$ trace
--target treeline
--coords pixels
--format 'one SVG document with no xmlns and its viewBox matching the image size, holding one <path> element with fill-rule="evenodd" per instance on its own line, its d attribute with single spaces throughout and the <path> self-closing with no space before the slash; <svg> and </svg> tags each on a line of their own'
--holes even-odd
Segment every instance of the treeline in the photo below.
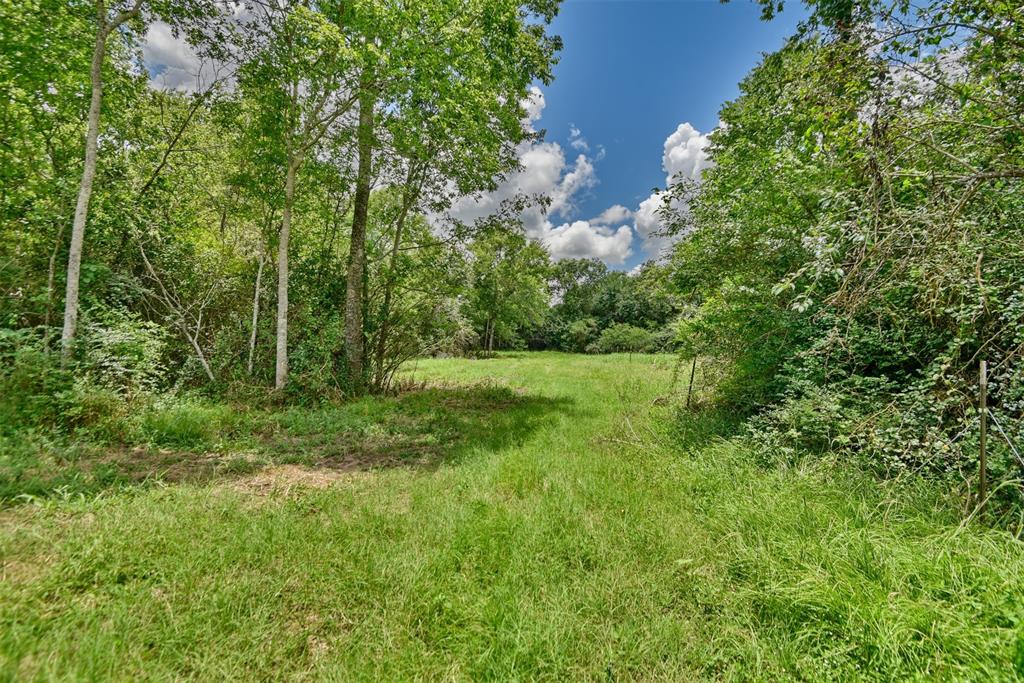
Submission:
<svg viewBox="0 0 1024 683">
<path fill-rule="evenodd" d="M 50 380 L 138 388 L 151 385 L 223 389 L 237 382 L 267 385 L 294 395 L 355 394 L 387 388 L 398 365 L 409 356 L 475 345 L 487 331 L 473 327 L 486 295 L 469 290 L 487 277 L 478 262 L 504 240 L 521 252 L 528 247 L 515 225 L 516 205 L 478 225 L 457 224 L 446 211 L 456 200 L 492 190 L 518 163 L 518 147 L 536 136 L 524 122 L 532 84 L 549 80 L 560 42 L 546 30 L 559 5 L 555 0 L 467 0 L 219 3 L 214 0 L 95 2 L 32 0 L 0 6 L 0 351 L 7 394 L 53 395 Z M 194 73 L 161 74 L 160 49 L 143 59 L 146 32 L 187 41 Z"/>
<path fill-rule="evenodd" d="M 1009 481 L 1021 477 L 1024 324 L 1024 191 L 1024 18 L 1019 7 L 991 0 L 938 0 L 925 5 L 858 0 L 810 3 L 811 18 L 780 52 L 769 55 L 742 83 L 740 97 L 724 106 L 709 152 L 712 165 L 699 186 L 677 183 L 663 215 L 681 239 L 672 257 L 673 283 L 686 303 L 697 310 L 682 326 L 684 355 L 708 358 L 707 402 L 747 416 L 760 441 L 780 453 L 834 450 L 861 457 L 885 471 L 951 472 L 974 486 L 979 443 L 978 362 L 988 360 L 991 417 L 1000 427 L 990 431 L 991 475 Z M 766 16 L 778 8 L 766 2 Z"/>
</svg>

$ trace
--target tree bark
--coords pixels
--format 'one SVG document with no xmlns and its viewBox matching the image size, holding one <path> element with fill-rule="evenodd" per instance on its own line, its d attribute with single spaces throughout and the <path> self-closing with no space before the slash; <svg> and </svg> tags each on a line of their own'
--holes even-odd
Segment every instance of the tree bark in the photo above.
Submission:
<svg viewBox="0 0 1024 683">
<path fill-rule="evenodd" d="M 262 277 L 264 267 L 266 259 L 261 249 L 255 283 L 254 291 L 252 315 L 252 322 L 247 363 L 247 375 L 251 376 L 253 372 L 254 353 L 256 344 L 258 323 L 260 306 L 260 297 Z"/>
<path fill-rule="evenodd" d="M 289 274 L 288 249 L 295 188 L 295 181 L 299 160 L 297 156 L 289 155 L 286 177 L 284 203 L 278 250 L 278 296 L 277 307 L 275 389 L 283 390 L 287 381 L 288 369 L 287 336 L 288 314 L 288 286 Z"/>
<path fill-rule="evenodd" d="M 365 245 L 367 220 L 371 187 L 374 115 L 375 97 L 368 84 L 368 74 L 364 74 L 361 85 L 359 121 L 357 134 L 358 152 L 358 166 L 347 274 L 345 309 L 345 338 L 347 369 L 353 393 L 360 396 L 365 390 L 365 344 L 362 313 L 366 259 Z"/>
<path fill-rule="evenodd" d="M 70 357 L 77 326 L 80 272 L 86 222 L 97 163 L 97 143 L 102 97 L 102 66 L 104 59 L 107 33 L 105 24 L 101 24 L 98 28 L 90 70 L 91 98 L 86 131 L 84 166 L 74 216 L 69 250 L 63 326 L 61 341 L 62 364 L 66 364 Z M 100 21 L 106 19 L 101 16 Z"/>
<path fill-rule="evenodd" d="M 140 13 L 142 0 L 136 0 L 130 9 L 118 15 L 111 21 L 107 17 L 105 6 L 102 2 L 97 3 L 97 30 L 90 70 L 91 97 L 86 130 L 84 166 L 77 199 L 69 248 L 61 356 L 62 365 L 68 363 L 77 326 L 80 272 L 85 230 L 97 162 L 97 143 L 103 92 L 102 71 L 107 39 L 111 33 L 127 21 Z"/>
</svg>

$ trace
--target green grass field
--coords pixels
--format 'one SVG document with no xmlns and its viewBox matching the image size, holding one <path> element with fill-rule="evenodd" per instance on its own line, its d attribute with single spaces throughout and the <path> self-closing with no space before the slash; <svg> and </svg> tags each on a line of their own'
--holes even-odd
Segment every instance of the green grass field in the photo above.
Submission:
<svg viewBox="0 0 1024 683">
<path fill-rule="evenodd" d="M 575 355 L 507 354 L 496 359 L 419 361 L 406 378 L 419 388 L 396 397 L 280 413 L 208 416 L 189 429 L 155 420 L 151 428 L 162 448 L 126 449 L 103 457 L 121 473 L 81 494 L 63 494 L 27 467 L 19 480 L 40 496 L 0 511 L 0 678 L 107 680 L 853 680 L 1018 680 L 1024 676 L 1024 545 L 1008 533 L 965 522 L 957 503 L 925 483 L 885 482 L 823 460 L 770 467 L 739 441 L 681 442 L 670 395 L 672 357 Z"/>
</svg>

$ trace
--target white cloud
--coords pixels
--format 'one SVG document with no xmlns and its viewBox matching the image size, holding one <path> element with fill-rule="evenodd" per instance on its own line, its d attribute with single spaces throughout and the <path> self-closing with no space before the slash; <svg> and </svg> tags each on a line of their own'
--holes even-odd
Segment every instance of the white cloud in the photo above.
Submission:
<svg viewBox="0 0 1024 683">
<path fill-rule="evenodd" d="M 592 218 L 589 222 L 596 225 L 613 225 L 627 222 L 634 217 L 634 213 L 625 207 L 617 204 L 605 209 L 599 216 Z"/>
<path fill-rule="evenodd" d="M 655 233 L 661 228 L 661 222 L 656 214 L 662 206 L 664 199 L 664 192 L 655 192 L 641 202 L 637 210 L 634 215 L 635 219 L 635 225 L 638 235 L 646 241 L 655 237 Z"/>
<path fill-rule="evenodd" d="M 622 226 L 616 230 L 600 226 L 596 226 L 581 220 L 550 229 L 545 237 L 544 242 L 555 259 L 572 258 L 598 258 L 610 265 L 622 264 L 631 254 L 632 232 L 628 226 Z"/>
<path fill-rule="evenodd" d="M 663 148 L 662 167 L 666 175 L 666 185 L 670 185 L 676 179 L 687 179 L 699 182 L 703 172 L 711 163 L 707 155 L 708 135 L 701 133 L 688 122 L 683 122 L 666 139 Z M 643 243 L 644 250 L 649 258 L 658 258 L 674 242 L 674 238 L 661 234 L 664 226 L 658 215 L 659 210 L 663 207 L 666 195 L 665 191 L 656 191 L 640 203 L 635 213 L 634 229 Z"/>
<path fill-rule="evenodd" d="M 527 114 L 527 125 L 532 128 L 533 123 L 539 120 L 546 105 L 546 102 L 542 91 L 538 86 L 534 85 L 530 87 L 529 94 L 523 102 L 523 106 Z"/>
<path fill-rule="evenodd" d="M 578 198 L 598 182 L 593 159 L 586 152 L 589 148 L 578 129 L 572 127 L 570 145 L 581 152 L 571 161 L 567 159 L 565 149 L 556 142 L 526 142 L 519 149 L 520 169 L 508 177 L 494 192 L 481 196 L 464 198 L 455 204 L 449 212 L 452 217 L 463 222 L 470 222 L 496 212 L 503 202 L 519 195 L 531 197 L 545 196 L 550 200 L 546 206 L 532 205 L 525 209 L 521 216 L 527 236 L 546 245 L 555 259 L 570 258 L 599 258 L 610 264 L 621 264 L 632 254 L 633 233 L 628 225 L 622 225 L 616 229 L 609 227 L 613 220 L 595 221 L 574 220 Z M 542 91 L 534 87 L 523 105 L 528 114 L 525 124 L 529 131 L 542 114 L 545 102 Z M 625 207 L 615 207 L 619 221 L 627 221 L 631 214 Z M 584 145 L 572 144 L 578 141 Z"/>
<path fill-rule="evenodd" d="M 579 151 L 586 152 L 590 149 L 589 144 L 582 134 L 581 130 L 574 125 L 570 123 L 570 146 Z"/>
<path fill-rule="evenodd" d="M 680 123 L 677 129 L 665 140 L 662 165 L 666 175 L 666 183 L 671 183 L 676 176 L 699 180 L 703 170 L 708 164 L 706 148 L 709 141 L 708 136 L 700 133 L 689 122 Z"/>
</svg>

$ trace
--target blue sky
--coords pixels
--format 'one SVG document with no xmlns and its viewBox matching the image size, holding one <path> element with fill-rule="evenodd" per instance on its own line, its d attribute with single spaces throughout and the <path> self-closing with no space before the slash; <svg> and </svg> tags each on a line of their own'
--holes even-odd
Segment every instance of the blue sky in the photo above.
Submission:
<svg viewBox="0 0 1024 683">
<path fill-rule="evenodd" d="M 666 139 L 682 122 L 690 123 L 698 132 L 707 133 L 716 126 L 721 105 L 738 94 L 738 82 L 757 64 L 763 53 L 779 49 L 804 15 L 798 3 L 792 3 L 772 22 L 761 22 L 759 5 L 741 0 L 724 5 L 714 0 L 567 0 L 551 29 L 563 38 L 564 45 L 553 83 L 543 88 L 545 107 L 534 127 L 547 130 L 546 140 L 560 143 L 569 161 L 577 152 L 570 148 L 570 125 L 575 126 L 587 143 L 597 183 L 574 194 L 575 210 L 559 217 L 565 220 L 588 219 L 617 204 L 634 211 L 655 186 L 664 187 L 666 174 L 661 164 Z M 630 257 L 614 267 L 629 268 L 650 256 L 634 238 Z"/>
</svg>

